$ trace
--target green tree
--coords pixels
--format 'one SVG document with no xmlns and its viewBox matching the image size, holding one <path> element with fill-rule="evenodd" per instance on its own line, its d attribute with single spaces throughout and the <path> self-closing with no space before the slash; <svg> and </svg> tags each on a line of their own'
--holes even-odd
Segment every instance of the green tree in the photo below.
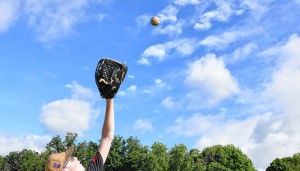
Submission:
<svg viewBox="0 0 300 171">
<path fill-rule="evenodd" d="M 143 146 L 137 138 L 130 137 L 125 140 L 120 136 L 116 136 L 113 141 L 108 157 L 105 164 L 105 169 L 108 171 L 217 171 L 225 171 L 242 170 L 253 171 L 255 170 L 250 159 L 237 148 L 232 145 L 228 145 L 224 146 L 218 145 L 206 148 L 201 152 L 197 149 L 188 150 L 186 146 L 183 144 L 176 145 L 168 151 L 167 147 L 163 144 L 158 142 L 153 143 L 150 151 L 147 146 Z M 75 146 L 74 156 L 78 157 L 82 164 L 86 167 L 98 149 L 98 143 L 84 141 L 80 143 L 76 144 L 77 134 L 71 133 L 67 133 L 63 142 L 59 135 L 53 137 L 50 142 L 46 145 L 46 150 L 40 154 L 31 150 L 27 150 L 25 149 L 20 152 L 12 152 L 4 157 L 0 156 L 0 171 L 17 171 L 45 170 L 45 163 L 50 153 L 62 152 L 66 149 L 65 147 L 73 145 Z M 268 171 L 283 170 L 300 170 L 300 154 L 297 154 L 292 157 L 274 160 L 268 168 Z"/>
<path fill-rule="evenodd" d="M 46 151 L 48 150 L 45 151 L 40 154 L 40 160 L 44 161 L 44 163 L 42 163 L 41 169 L 42 167 L 41 171 L 44 171 L 45 169 L 45 165 L 48 159 L 49 154 L 50 156 L 50 151 Z"/>
<path fill-rule="evenodd" d="M 205 165 L 208 166 L 212 163 L 216 163 L 223 165 L 224 167 L 228 169 L 242 171 L 240 170 L 254 171 L 255 169 L 250 159 L 244 154 L 243 154 L 241 150 L 232 145 L 226 145 L 224 146 L 220 145 L 216 145 L 211 147 L 205 148 L 202 152 L 202 159 Z M 213 168 L 214 167 L 220 167 L 219 165 L 214 164 Z"/>
<path fill-rule="evenodd" d="M 40 154 L 31 150 L 23 149 L 19 154 L 20 171 L 29 171 L 42 170 L 46 161 L 44 160 L 46 159 L 41 158 Z"/>
<path fill-rule="evenodd" d="M 205 171 L 233 171 L 231 169 L 227 168 L 221 164 L 216 162 L 212 162 L 210 163 L 206 166 L 206 167 Z"/>
<path fill-rule="evenodd" d="M 65 147 L 60 136 L 58 135 L 56 136 L 54 136 L 51 140 L 46 146 L 46 150 L 52 153 L 56 153 L 61 152 L 65 150 Z"/>
<path fill-rule="evenodd" d="M 143 170 L 143 164 L 145 161 L 147 156 L 148 150 L 149 149 L 145 146 L 142 146 L 137 138 L 129 137 L 130 138 L 126 139 L 125 152 L 125 157 L 124 164 L 122 170 L 123 171 L 139 171 Z"/>
<path fill-rule="evenodd" d="M 144 163 L 143 169 L 147 170 L 148 171 L 167 171 L 169 167 L 169 157 L 168 153 L 167 148 L 164 144 L 157 142 L 156 142 L 151 146 L 151 150 L 147 156 L 146 160 Z"/>
<path fill-rule="evenodd" d="M 66 147 L 75 146 L 75 143 L 77 138 L 77 134 L 75 133 L 68 132 L 65 137 L 65 140 L 63 142 L 63 146 Z"/>
<path fill-rule="evenodd" d="M 126 141 L 120 136 L 115 136 L 113 140 L 109 154 L 107 160 L 105 164 L 105 170 L 110 171 L 122 171 L 123 165 L 125 158 L 125 149 Z"/>
<path fill-rule="evenodd" d="M 194 171 L 200 171 L 205 170 L 205 167 L 202 162 L 201 153 L 198 149 L 191 149 L 189 152 L 188 158 L 189 157 L 190 157 L 191 165 L 191 169 Z"/>
<path fill-rule="evenodd" d="M 8 170 L 13 171 L 19 171 L 20 169 L 20 162 L 19 158 L 20 158 L 19 152 L 10 152 L 9 155 L 6 156 L 7 162 L 8 165 L 6 166 Z"/>
<path fill-rule="evenodd" d="M 277 158 L 278 159 L 273 160 L 269 167 L 265 170 L 270 171 L 299 171 L 300 169 L 300 153 L 296 154 L 291 157 L 286 157 L 281 159 Z"/>
<path fill-rule="evenodd" d="M 190 171 L 192 170 L 191 165 L 192 165 L 192 161 L 188 154 L 188 150 L 186 146 L 183 144 L 178 144 L 180 145 L 176 145 L 172 148 L 171 149 L 169 153 L 170 157 L 169 164 L 169 171 Z"/>
<path fill-rule="evenodd" d="M 76 148 L 74 152 L 74 156 L 76 156 L 81 162 L 85 168 L 87 166 L 89 162 L 95 154 L 98 148 L 98 144 L 91 141 L 89 142 L 85 141 L 80 143 L 76 146 Z"/>
<path fill-rule="evenodd" d="M 4 170 L 6 162 L 5 158 L 1 156 L 0 157 L 0 170 Z"/>
</svg>

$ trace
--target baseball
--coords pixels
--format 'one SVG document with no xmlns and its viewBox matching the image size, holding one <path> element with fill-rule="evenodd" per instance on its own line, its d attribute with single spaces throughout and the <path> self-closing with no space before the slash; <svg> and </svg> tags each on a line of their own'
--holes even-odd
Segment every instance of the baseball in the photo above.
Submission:
<svg viewBox="0 0 300 171">
<path fill-rule="evenodd" d="M 150 21 L 153 26 L 156 26 L 160 24 L 160 19 L 156 16 L 155 16 L 151 18 L 151 21 Z"/>
</svg>

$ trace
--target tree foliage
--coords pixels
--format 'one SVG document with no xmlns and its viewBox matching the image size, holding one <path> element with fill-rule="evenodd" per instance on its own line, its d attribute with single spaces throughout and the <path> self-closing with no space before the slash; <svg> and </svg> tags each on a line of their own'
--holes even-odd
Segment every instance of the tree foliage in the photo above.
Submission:
<svg viewBox="0 0 300 171">
<path fill-rule="evenodd" d="M 142 145 L 139 139 L 135 137 L 130 137 L 126 139 L 120 136 L 116 136 L 113 141 L 108 157 L 105 164 L 105 170 L 110 171 L 241 171 L 253 171 L 255 170 L 251 161 L 241 150 L 232 145 L 217 145 L 205 148 L 201 151 L 198 149 L 189 149 L 183 144 L 174 145 L 170 150 L 166 145 L 159 142 L 155 142 L 149 147 Z M 34 151 L 25 149 L 19 152 L 16 151 L 12 152 L 5 156 L 0 156 L 0 170 L 7 171 L 29 171 L 44 170 L 46 160 L 50 153 L 65 151 L 66 148 L 72 145 L 76 148 L 73 155 L 77 157 L 86 168 L 90 160 L 95 154 L 98 149 L 98 142 L 86 141 L 77 143 L 77 134 L 67 133 L 63 139 L 58 135 L 53 137 L 47 144 L 44 152 L 39 153 Z M 292 157 L 274 160 L 268 168 L 267 171 L 296 170 L 300 170 L 300 154 L 297 154 Z"/>
<path fill-rule="evenodd" d="M 6 162 L 5 158 L 1 156 L 0 157 L 0 170 L 4 170 Z"/>
<path fill-rule="evenodd" d="M 291 157 L 287 157 L 280 159 L 278 158 L 273 161 L 267 169 L 267 171 L 296 171 L 300 170 L 300 153 L 296 154 Z"/>
<path fill-rule="evenodd" d="M 143 170 L 143 164 L 145 161 L 148 153 L 148 149 L 146 146 L 142 146 L 140 142 L 137 138 L 131 137 L 129 137 L 126 141 L 124 152 L 125 156 L 124 157 L 124 162 L 122 170 L 125 171 L 130 171 L 134 170 L 138 171 Z"/>
<path fill-rule="evenodd" d="M 98 148 L 98 144 L 90 141 L 91 142 L 83 141 L 76 146 L 75 151 L 73 155 L 77 157 L 85 167 L 88 165 L 89 161 L 95 154 Z"/>
<path fill-rule="evenodd" d="M 172 148 L 171 149 L 169 153 L 170 157 L 169 166 L 169 171 L 180 171 L 184 170 L 189 171 L 191 170 L 191 161 L 189 157 L 188 156 L 188 151 L 187 147 L 183 144 L 178 144 L 180 145 L 176 145 Z"/>
<path fill-rule="evenodd" d="M 205 148 L 202 152 L 202 156 L 203 164 L 207 166 L 207 170 L 211 170 L 210 168 L 214 168 L 212 170 L 216 170 L 216 168 L 223 170 L 225 169 L 240 171 L 240 170 L 255 171 L 255 168 L 254 168 L 251 160 L 244 154 L 243 154 L 241 150 L 232 145 L 228 145 L 224 146 L 220 145 L 216 145 L 211 147 Z M 224 166 L 224 169 L 223 168 L 222 166 Z"/>
<path fill-rule="evenodd" d="M 169 167 L 169 158 L 168 151 L 167 147 L 163 144 L 158 142 L 155 142 L 151 147 L 151 151 L 149 152 L 143 165 L 144 165 L 143 168 L 144 170 L 159 171 L 167 171 Z"/>
<path fill-rule="evenodd" d="M 107 160 L 105 166 L 105 170 L 110 171 L 122 171 L 123 165 L 125 158 L 125 149 L 126 141 L 120 136 L 116 136 L 113 140 L 113 141 Z"/>
</svg>

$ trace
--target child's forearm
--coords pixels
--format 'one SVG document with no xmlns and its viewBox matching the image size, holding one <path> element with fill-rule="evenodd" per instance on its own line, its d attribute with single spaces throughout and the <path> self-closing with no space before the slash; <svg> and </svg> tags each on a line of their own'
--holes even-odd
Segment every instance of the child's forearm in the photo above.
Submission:
<svg viewBox="0 0 300 171">
<path fill-rule="evenodd" d="M 102 130 L 102 138 L 108 138 L 113 139 L 114 135 L 114 104 L 113 99 L 107 99 L 106 102 L 106 110 L 105 115 L 104 122 Z"/>
</svg>

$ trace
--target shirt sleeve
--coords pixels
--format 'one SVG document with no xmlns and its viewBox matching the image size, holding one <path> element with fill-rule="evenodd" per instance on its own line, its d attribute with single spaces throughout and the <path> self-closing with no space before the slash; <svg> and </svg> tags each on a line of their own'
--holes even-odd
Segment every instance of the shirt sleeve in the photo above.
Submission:
<svg viewBox="0 0 300 171">
<path fill-rule="evenodd" d="M 103 171 L 104 168 L 103 159 L 100 153 L 97 150 L 97 152 L 90 162 L 86 170 L 89 171 Z"/>
</svg>

